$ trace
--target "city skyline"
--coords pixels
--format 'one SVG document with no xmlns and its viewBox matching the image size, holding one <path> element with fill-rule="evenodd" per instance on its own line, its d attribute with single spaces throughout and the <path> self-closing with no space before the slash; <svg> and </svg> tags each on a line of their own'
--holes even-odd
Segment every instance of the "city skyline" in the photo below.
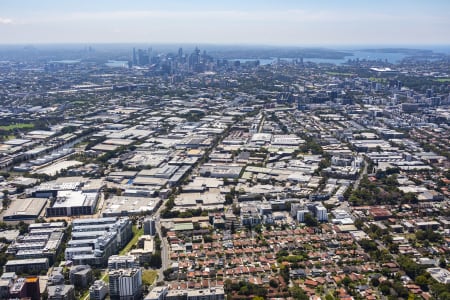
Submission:
<svg viewBox="0 0 450 300">
<path fill-rule="evenodd" d="M 387 1 L 368 2 L 362 5 L 360 1 L 316 1 L 312 3 L 304 1 L 246 1 L 242 3 L 238 1 L 227 1 L 227 3 L 211 3 L 207 1 L 172 1 L 168 3 L 145 1 L 122 2 L 118 1 L 82 1 L 63 3 L 51 0 L 35 2 L 23 0 L 0 4 L 0 35 L 2 44 L 89 43 L 198 43 L 297 46 L 324 45 L 406 45 L 441 45 L 450 44 L 450 3 L 443 1 L 434 1 L 430 4 L 420 1 L 396 1 L 392 3 Z"/>
</svg>

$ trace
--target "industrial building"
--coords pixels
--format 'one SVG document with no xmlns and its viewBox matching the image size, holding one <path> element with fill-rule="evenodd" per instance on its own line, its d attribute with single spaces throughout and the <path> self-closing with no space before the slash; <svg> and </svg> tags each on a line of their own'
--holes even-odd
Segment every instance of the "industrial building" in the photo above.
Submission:
<svg viewBox="0 0 450 300">
<path fill-rule="evenodd" d="M 61 177 L 54 181 L 45 182 L 36 187 L 26 190 L 26 193 L 38 198 L 50 198 L 50 205 L 46 210 L 47 217 L 69 216 L 86 215 L 93 214 L 95 210 L 100 193 L 100 191 L 104 184 L 102 180 L 96 179 L 88 179 L 81 177 Z"/>
<path fill-rule="evenodd" d="M 159 198 L 140 197 L 126 196 L 114 196 L 106 200 L 106 207 L 102 213 L 103 217 L 110 217 L 127 216 L 143 214 L 149 214 L 153 212 L 155 207 L 160 200 Z"/>
<path fill-rule="evenodd" d="M 184 290 L 170 290 L 164 295 L 162 299 L 169 300 L 177 300 L 181 299 L 186 300 L 221 300 L 225 299 L 224 289 L 219 287 L 206 289 Z"/>
<path fill-rule="evenodd" d="M 48 202 L 48 198 L 27 198 L 23 199 L 17 199 L 13 201 L 10 206 L 6 211 L 3 216 L 3 221 L 19 221 L 34 220 L 38 218 Z"/>
<path fill-rule="evenodd" d="M 97 193 L 85 193 L 81 191 L 58 191 L 56 199 L 52 203 L 51 207 L 47 207 L 46 213 L 47 217 L 70 216 L 87 215 L 94 214 L 99 194 Z"/>
<path fill-rule="evenodd" d="M 188 193 L 181 193 L 176 197 L 175 202 L 175 210 L 182 211 L 189 209 L 201 208 L 204 210 L 217 210 L 222 209 L 225 201 L 225 197 L 221 192 L 219 188 L 212 188 L 206 192 L 196 193 L 198 192 Z"/>
<path fill-rule="evenodd" d="M 242 166 L 234 165 L 221 165 L 209 164 L 205 164 L 200 168 L 199 172 L 201 176 L 219 178 L 229 178 L 233 179 L 239 177 L 241 173 L 243 168 Z"/>
</svg>

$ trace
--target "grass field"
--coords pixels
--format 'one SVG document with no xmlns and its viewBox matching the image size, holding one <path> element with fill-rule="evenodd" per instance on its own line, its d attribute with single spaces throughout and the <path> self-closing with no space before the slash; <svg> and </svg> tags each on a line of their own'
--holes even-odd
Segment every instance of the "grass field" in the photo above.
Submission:
<svg viewBox="0 0 450 300">
<path fill-rule="evenodd" d="M 350 76 L 355 75 L 351 73 L 335 72 L 326 72 L 326 74 L 336 76 Z"/>
<path fill-rule="evenodd" d="M 371 77 L 368 79 L 373 82 L 377 82 L 382 83 L 386 81 L 387 80 L 383 78 Z"/>
<path fill-rule="evenodd" d="M 14 139 L 16 137 L 13 135 L 8 135 L 4 137 L 5 142 L 6 141 Z"/>
<path fill-rule="evenodd" d="M 13 124 L 5 126 L 0 126 L 0 129 L 3 130 L 7 131 L 11 131 L 15 129 L 29 129 L 34 127 L 34 124 L 28 123 L 16 123 L 18 124 Z"/>
<path fill-rule="evenodd" d="M 136 226 L 133 226 L 133 237 L 130 241 L 122 250 L 122 251 L 118 254 L 123 255 L 130 251 L 133 245 L 137 244 L 139 237 L 143 235 L 144 231 L 144 229 L 143 228 L 139 229 L 138 230 Z"/>
<path fill-rule="evenodd" d="M 106 282 L 104 283 L 109 283 L 109 274 L 107 271 L 102 277 L 102 281 Z"/>
<path fill-rule="evenodd" d="M 446 82 L 450 83 L 450 78 L 438 78 L 434 80 L 441 83 L 446 83 Z"/>
<path fill-rule="evenodd" d="M 157 271 L 153 270 L 144 270 L 142 274 L 142 281 L 144 285 L 149 285 L 153 284 L 153 283 L 157 278 Z"/>
</svg>

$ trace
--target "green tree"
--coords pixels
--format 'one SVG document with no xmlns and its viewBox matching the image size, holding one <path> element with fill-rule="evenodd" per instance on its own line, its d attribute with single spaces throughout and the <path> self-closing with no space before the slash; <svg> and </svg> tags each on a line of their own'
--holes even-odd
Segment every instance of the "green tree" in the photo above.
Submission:
<svg viewBox="0 0 450 300">
<path fill-rule="evenodd" d="M 280 269 L 280 275 L 281 275 L 283 279 L 287 286 L 289 284 L 290 278 L 290 270 L 289 266 L 282 266 Z"/>
<path fill-rule="evenodd" d="M 345 276 L 342 280 L 342 284 L 347 287 L 349 286 L 352 281 L 351 280 L 348 276 Z"/>
<path fill-rule="evenodd" d="M 304 216 L 304 221 L 305 225 L 310 227 L 314 227 L 318 226 L 318 222 L 310 213 L 306 213 Z"/>
<path fill-rule="evenodd" d="M 94 278 L 98 280 L 99 278 L 100 280 L 101 274 L 101 270 L 99 269 L 94 268 L 92 271 L 92 274 Z"/>
<path fill-rule="evenodd" d="M 439 262 L 439 266 L 442 268 L 446 268 L 447 264 L 447 262 L 445 258 L 446 257 L 441 257 Z"/>
<path fill-rule="evenodd" d="M 26 223 L 22 221 L 21 220 L 17 226 L 19 230 L 19 232 L 21 235 L 25 234 L 28 230 L 29 224 Z"/>
<path fill-rule="evenodd" d="M 249 289 L 248 287 L 244 285 L 245 286 L 240 287 L 239 292 L 239 294 L 248 295 L 249 293 Z"/>
<path fill-rule="evenodd" d="M 309 300 L 309 298 L 305 292 L 297 285 L 296 285 L 289 289 L 290 293 L 290 295 L 296 300 Z"/>
<path fill-rule="evenodd" d="M 235 225 L 233 220 L 230 227 L 230 230 L 231 234 L 235 234 L 236 230 L 235 229 Z"/>
<path fill-rule="evenodd" d="M 277 281 L 275 279 L 271 279 L 269 283 L 269 285 L 273 288 L 277 288 L 279 286 Z"/>
<path fill-rule="evenodd" d="M 335 299 L 331 294 L 327 294 L 325 297 L 325 300 L 335 300 Z"/>
<path fill-rule="evenodd" d="M 6 209 L 8 208 L 11 202 L 11 199 L 9 198 L 9 194 L 8 190 L 4 190 L 3 192 L 4 196 L 2 202 L 3 208 Z"/>
<path fill-rule="evenodd" d="M 155 252 L 151 257 L 149 264 L 151 267 L 156 268 L 161 268 L 162 264 L 161 252 L 159 251 L 155 251 Z"/>
<path fill-rule="evenodd" d="M 401 255 L 400 255 L 397 260 L 398 263 L 408 276 L 414 280 L 418 276 L 424 274 L 425 269 L 426 268 L 418 264 L 408 257 Z"/>
<path fill-rule="evenodd" d="M 370 280 L 371 284 L 375 287 L 378 287 L 380 283 L 379 279 L 375 277 Z"/>
<path fill-rule="evenodd" d="M 228 205 L 229 205 L 233 203 L 233 196 L 229 193 L 225 195 L 225 204 Z"/>
<path fill-rule="evenodd" d="M 376 242 L 372 240 L 366 239 L 362 239 L 358 242 L 362 248 L 367 252 L 374 251 L 378 249 L 377 246 Z"/>
<path fill-rule="evenodd" d="M 416 284 L 420 286 L 422 290 L 427 291 L 428 291 L 428 278 L 424 275 L 420 275 L 416 277 L 415 282 Z"/>
<path fill-rule="evenodd" d="M 361 219 L 360 220 L 359 218 L 355 220 L 354 225 L 360 230 L 362 230 L 364 223 Z"/>
<path fill-rule="evenodd" d="M 390 295 L 390 291 L 391 287 L 389 282 L 387 281 L 383 281 L 381 284 L 380 282 L 379 289 L 383 295 Z"/>
</svg>

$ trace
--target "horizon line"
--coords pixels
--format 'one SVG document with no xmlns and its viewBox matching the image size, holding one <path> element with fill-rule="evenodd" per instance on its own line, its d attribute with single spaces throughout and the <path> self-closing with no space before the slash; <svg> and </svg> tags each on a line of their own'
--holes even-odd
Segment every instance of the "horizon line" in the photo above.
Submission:
<svg viewBox="0 0 450 300">
<path fill-rule="evenodd" d="M 340 44 L 336 43 L 331 44 L 323 43 L 286 44 L 255 43 L 225 42 L 227 43 L 213 42 L 142 42 L 144 41 L 136 42 L 90 42 L 76 41 L 74 42 L 17 42 L 11 43 L 0 42 L 0 46 L 48 46 L 71 45 L 85 45 L 83 46 L 92 45 L 149 45 L 180 46 L 187 45 L 192 46 L 197 45 L 220 46 L 234 46 L 257 47 L 282 47 L 280 48 L 289 47 L 301 48 L 324 47 L 363 47 L 393 47 L 397 48 L 406 47 L 427 47 L 429 46 L 450 47 L 450 42 L 444 43 L 426 43 L 422 44 L 408 43 L 344 43 Z"/>
</svg>

